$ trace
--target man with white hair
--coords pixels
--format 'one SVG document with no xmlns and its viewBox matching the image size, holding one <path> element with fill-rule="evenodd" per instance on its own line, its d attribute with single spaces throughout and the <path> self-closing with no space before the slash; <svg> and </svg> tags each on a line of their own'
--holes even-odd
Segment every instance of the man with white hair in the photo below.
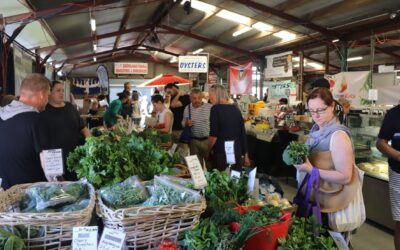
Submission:
<svg viewBox="0 0 400 250">
<path fill-rule="evenodd" d="M 46 181 L 45 175 L 41 166 L 39 154 L 44 149 L 46 136 L 39 121 L 39 113 L 45 109 L 47 103 L 50 90 L 50 81 L 42 75 L 34 73 L 27 76 L 22 82 L 20 88 L 20 96 L 19 101 L 14 100 L 5 107 L 0 108 L 0 137 L 2 141 L 0 144 L 0 178 L 2 178 L 2 182 L 1 186 L 5 189 L 17 184 Z"/>
</svg>

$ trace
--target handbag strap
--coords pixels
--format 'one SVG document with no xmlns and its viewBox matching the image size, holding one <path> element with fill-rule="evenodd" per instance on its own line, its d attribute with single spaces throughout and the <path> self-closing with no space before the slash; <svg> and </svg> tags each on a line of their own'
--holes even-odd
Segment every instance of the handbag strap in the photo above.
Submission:
<svg viewBox="0 0 400 250">
<path fill-rule="evenodd" d="M 189 118 L 191 121 L 191 104 L 188 105 Z"/>
</svg>

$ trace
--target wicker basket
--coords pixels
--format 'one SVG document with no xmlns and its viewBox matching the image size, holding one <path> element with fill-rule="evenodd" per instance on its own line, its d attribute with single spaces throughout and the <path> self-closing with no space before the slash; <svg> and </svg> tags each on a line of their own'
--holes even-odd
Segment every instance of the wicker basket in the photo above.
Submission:
<svg viewBox="0 0 400 250">
<path fill-rule="evenodd" d="M 189 170 L 187 166 L 183 164 L 175 164 L 174 163 L 173 168 L 179 169 L 181 173 L 174 175 L 175 177 L 186 178 L 190 178 L 191 176 Z"/>
<path fill-rule="evenodd" d="M 96 206 L 98 215 L 103 219 L 104 226 L 109 228 L 121 230 L 126 233 L 126 242 L 128 249 L 155 249 L 157 244 L 163 239 L 169 238 L 175 242 L 178 238 L 179 234 L 194 227 L 199 220 L 200 216 L 205 210 L 206 206 L 206 202 L 204 198 L 198 203 L 179 205 L 149 206 L 139 206 L 123 209 L 113 210 L 104 205 L 99 194 L 97 194 L 97 201 Z"/>
<path fill-rule="evenodd" d="M 72 241 L 72 235 L 73 227 L 80 226 L 85 226 L 89 225 L 95 204 L 95 192 L 93 186 L 88 184 L 90 199 L 89 205 L 84 209 L 76 211 L 70 212 L 40 213 L 27 213 L 15 212 L 16 205 L 21 199 L 25 189 L 26 189 L 33 185 L 47 184 L 47 182 L 41 183 L 16 185 L 4 192 L 0 194 L 0 225 L 7 225 L 12 226 L 23 225 L 27 227 L 27 238 L 23 239 L 28 249 L 40 249 L 44 250 L 51 249 L 71 249 Z M 44 236 L 34 239 L 32 233 L 36 227 L 41 227 L 41 230 L 44 230 Z M 59 184 L 67 184 L 72 182 L 59 182 Z"/>
</svg>

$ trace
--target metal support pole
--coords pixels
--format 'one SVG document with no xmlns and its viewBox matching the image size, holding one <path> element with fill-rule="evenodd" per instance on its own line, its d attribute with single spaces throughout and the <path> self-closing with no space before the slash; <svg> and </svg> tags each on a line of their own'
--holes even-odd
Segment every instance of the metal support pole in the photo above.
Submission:
<svg viewBox="0 0 400 250">
<path fill-rule="evenodd" d="M 299 68 L 297 80 L 298 82 L 298 94 L 297 98 L 299 101 L 303 101 L 303 83 L 304 65 L 304 53 L 305 52 L 301 51 L 299 53 Z"/>
<path fill-rule="evenodd" d="M 330 67 L 329 63 L 330 65 L 329 60 L 330 59 L 329 56 L 330 50 L 329 45 L 326 45 L 325 61 L 325 72 L 326 74 L 330 74 Z"/>
</svg>

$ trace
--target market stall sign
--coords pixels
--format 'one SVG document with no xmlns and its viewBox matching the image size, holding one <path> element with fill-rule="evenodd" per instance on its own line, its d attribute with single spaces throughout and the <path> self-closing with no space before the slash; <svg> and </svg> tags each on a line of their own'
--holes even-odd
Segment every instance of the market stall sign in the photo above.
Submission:
<svg viewBox="0 0 400 250">
<path fill-rule="evenodd" d="M 208 71 L 208 60 L 207 56 L 179 56 L 178 64 L 179 66 L 179 72 L 182 73 L 207 73 Z"/>
<path fill-rule="evenodd" d="M 51 177 L 62 176 L 63 174 L 63 164 L 62 149 L 52 149 L 50 150 L 43 150 L 42 155 L 42 159 L 44 170 L 46 176 Z"/>
<path fill-rule="evenodd" d="M 126 234 L 123 232 L 105 227 L 98 247 L 98 250 L 118 250 L 122 249 L 125 244 L 125 238 Z"/>
<path fill-rule="evenodd" d="M 205 177 L 203 169 L 197 156 L 198 155 L 189 155 L 191 156 L 186 156 L 185 159 L 186 162 L 193 181 L 194 182 L 194 186 L 196 189 L 200 189 L 205 187 L 206 185 L 207 187 L 207 181 Z"/>
<path fill-rule="evenodd" d="M 71 247 L 75 250 L 88 250 L 97 249 L 97 241 L 98 227 L 96 226 L 91 226 L 89 227 L 74 227 L 73 230 L 73 241 L 72 243 L 73 247 Z"/>
<path fill-rule="evenodd" d="M 124 62 L 122 63 L 114 63 L 114 74 L 140 74 L 144 75 L 148 74 L 148 64 L 146 63 L 130 63 Z"/>
<path fill-rule="evenodd" d="M 292 51 L 288 51 L 290 52 L 284 52 L 284 53 L 267 56 L 265 57 L 266 59 L 265 77 L 268 78 L 278 78 L 291 77 L 293 76 L 292 55 Z"/>
</svg>

